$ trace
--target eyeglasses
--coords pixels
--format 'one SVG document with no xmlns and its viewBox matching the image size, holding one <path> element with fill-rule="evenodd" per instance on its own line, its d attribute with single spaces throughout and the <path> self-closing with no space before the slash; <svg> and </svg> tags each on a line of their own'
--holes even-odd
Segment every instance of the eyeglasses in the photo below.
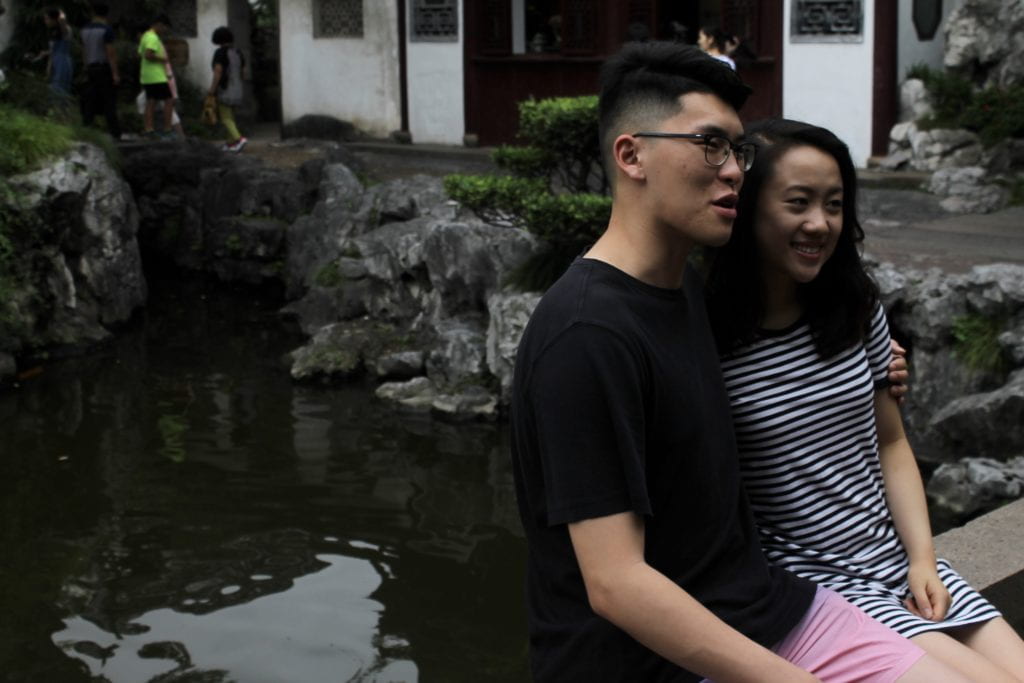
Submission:
<svg viewBox="0 0 1024 683">
<path fill-rule="evenodd" d="M 731 152 L 734 154 L 740 168 L 745 172 L 750 170 L 756 157 L 757 147 L 754 143 L 744 143 L 736 144 L 724 137 L 716 135 L 691 133 L 643 132 L 633 133 L 633 137 L 645 137 L 703 140 L 705 160 L 711 166 L 719 167 L 725 164 Z"/>
</svg>

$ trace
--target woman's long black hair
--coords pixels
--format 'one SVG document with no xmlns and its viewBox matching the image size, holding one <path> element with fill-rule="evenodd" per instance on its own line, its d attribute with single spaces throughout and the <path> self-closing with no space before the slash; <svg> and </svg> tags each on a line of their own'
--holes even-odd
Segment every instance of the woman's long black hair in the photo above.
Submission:
<svg viewBox="0 0 1024 683">
<path fill-rule="evenodd" d="M 806 123 L 784 119 L 770 119 L 750 124 L 744 137 L 759 146 L 755 163 L 745 176 L 731 238 L 726 245 L 711 252 L 706 291 L 709 316 L 719 353 L 725 353 L 754 340 L 764 318 L 764 300 L 762 294 L 761 259 L 754 233 L 758 202 L 766 182 L 770 179 L 780 158 L 793 147 L 810 145 L 832 156 L 837 161 L 843 185 L 843 225 L 834 252 L 813 281 L 797 285 L 805 320 L 810 326 L 816 349 L 820 357 L 827 358 L 865 339 L 879 295 L 877 286 L 864 269 L 858 249 L 865 235 L 857 217 L 857 181 L 855 168 L 846 145 L 828 130 Z"/>
</svg>

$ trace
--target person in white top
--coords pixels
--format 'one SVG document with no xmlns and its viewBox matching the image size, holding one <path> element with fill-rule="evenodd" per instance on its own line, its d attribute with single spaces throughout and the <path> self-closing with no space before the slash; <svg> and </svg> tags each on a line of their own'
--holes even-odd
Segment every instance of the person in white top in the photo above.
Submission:
<svg viewBox="0 0 1024 683">
<path fill-rule="evenodd" d="M 731 69 L 736 70 L 736 65 L 734 60 L 727 54 L 726 45 L 731 37 L 719 29 L 708 26 L 704 26 L 699 30 L 697 45 L 705 52 L 709 55 L 727 64 Z"/>
</svg>

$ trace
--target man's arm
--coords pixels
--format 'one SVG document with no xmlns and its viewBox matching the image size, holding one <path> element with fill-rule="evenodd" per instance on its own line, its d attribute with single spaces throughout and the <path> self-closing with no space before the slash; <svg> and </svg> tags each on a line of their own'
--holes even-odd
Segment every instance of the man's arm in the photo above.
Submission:
<svg viewBox="0 0 1024 683">
<path fill-rule="evenodd" d="M 116 85 L 120 83 L 118 57 L 116 49 L 113 43 L 107 43 L 105 46 L 105 51 L 112 74 L 113 83 Z"/>
<path fill-rule="evenodd" d="M 632 511 L 569 524 L 569 533 L 585 584 L 590 604 L 595 613 L 622 629 L 642 644 L 683 668 L 722 683 L 733 682 L 785 682 L 818 681 L 813 675 L 800 669 L 727 625 L 676 584 L 644 561 L 644 527 L 642 519 Z"/>
</svg>

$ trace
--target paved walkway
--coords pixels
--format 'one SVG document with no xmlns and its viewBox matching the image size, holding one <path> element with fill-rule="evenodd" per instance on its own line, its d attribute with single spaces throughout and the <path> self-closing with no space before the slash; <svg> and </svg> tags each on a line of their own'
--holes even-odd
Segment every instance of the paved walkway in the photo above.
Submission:
<svg viewBox="0 0 1024 683">
<path fill-rule="evenodd" d="M 860 216 L 866 232 L 865 252 L 878 259 L 914 269 L 937 267 L 950 272 L 965 272 L 975 265 L 998 262 L 1024 263 L 1024 207 L 1012 207 L 987 215 L 955 215 L 945 212 L 939 205 L 937 198 L 920 189 L 928 174 L 862 170 L 861 178 Z M 490 159 L 490 149 L 435 145 L 406 145 L 389 142 L 360 142 L 345 144 L 366 165 L 369 176 L 379 180 L 419 173 L 442 175 L 453 173 L 484 173 L 496 170 Z M 297 164 L 320 153 L 316 146 L 298 146 L 289 141 L 280 142 L 276 125 L 264 125 L 255 130 L 245 153 L 263 157 L 269 162 Z"/>
</svg>

